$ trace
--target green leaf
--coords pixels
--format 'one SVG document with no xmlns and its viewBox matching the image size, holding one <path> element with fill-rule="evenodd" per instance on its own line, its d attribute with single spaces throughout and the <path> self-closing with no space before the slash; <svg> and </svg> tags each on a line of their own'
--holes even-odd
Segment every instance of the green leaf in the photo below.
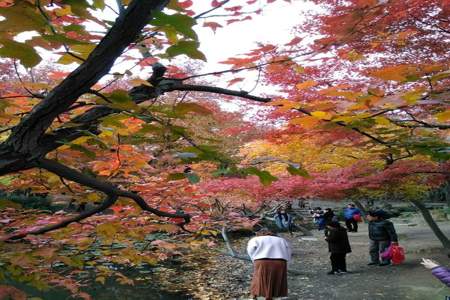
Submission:
<svg viewBox="0 0 450 300">
<path fill-rule="evenodd" d="M 2 48 L 0 48 L 0 57 L 14 58 L 19 59 L 22 65 L 30 68 L 35 66 L 41 61 L 41 57 L 37 53 L 34 48 L 24 43 L 17 42 L 12 40 L 4 39 L 0 40 L 0 44 L 2 44 Z"/>
<path fill-rule="evenodd" d="M 4 176 L 0 177 L 0 184 L 5 185 L 10 185 L 14 179 L 16 177 L 12 176 Z"/>
<path fill-rule="evenodd" d="M 113 104 L 107 104 L 111 107 L 116 109 L 125 110 L 138 110 L 139 106 L 135 103 L 129 95 L 127 91 L 123 90 L 116 90 L 114 91 L 106 97 L 113 102 L 111 103 Z"/>
<path fill-rule="evenodd" d="M 68 5 L 70 5 L 71 9 L 71 11 L 76 15 L 85 18 L 89 18 L 92 16 L 91 15 L 87 9 L 92 7 L 91 6 L 86 0 L 63 0 L 62 3 Z"/>
<path fill-rule="evenodd" d="M 200 177 L 194 173 L 186 173 L 184 174 L 187 179 L 188 179 L 191 184 L 195 184 L 199 182 L 200 182 Z"/>
<path fill-rule="evenodd" d="M 93 0 L 93 6 L 96 8 L 103 10 L 105 8 L 105 4 L 104 0 Z"/>
<path fill-rule="evenodd" d="M 42 38 L 52 43 L 64 44 L 69 45 L 91 45 L 91 47 L 95 47 L 95 45 L 89 43 L 81 40 L 72 39 L 60 34 L 55 34 L 51 35 L 42 35 Z"/>
<path fill-rule="evenodd" d="M 114 115 L 111 115 L 100 119 L 103 121 L 101 122 L 102 126 L 108 127 L 119 128 L 126 128 L 126 127 L 121 121 L 129 118 L 129 117 L 122 114 L 118 114 Z"/>
<path fill-rule="evenodd" d="M 208 109 L 196 103 L 178 103 L 174 108 L 174 112 L 179 115 L 184 115 L 188 113 L 196 113 L 202 115 L 210 115 L 211 111 Z"/>
<path fill-rule="evenodd" d="M 95 152 L 92 151 L 83 146 L 76 144 L 69 143 L 69 147 L 72 149 L 80 152 L 84 154 L 88 157 L 95 160 L 96 156 Z"/>
<path fill-rule="evenodd" d="M 212 146 L 206 145 L 197 145 L 197 147 L 187 147 L 183 149 L 183 152 L 189 152 L 197 154 L 197 157 L 180 158 L 185 162 L 187 163 L 191 162 L 208 161 L 218 161 L 222 163 L 226 162 L 231 160 L 222 153 L 218 152 L 216 148 Z"/>
<path fill-rule="evenodd" d="M 179 55 L 183 55 L 183 54 L 194 59 L 200 59 L 206 62 L 206 58 L 204 54 L 198 50 L 199 44 L 198 42 L 194 41 L 180 41 L 175 45 L 173 45 L 169 47 L 166 51 L 166 52 L 169 56 L 170 57 L 174 57 Z"/>
<path fill-rule="evenodd" d="M 154 19 L 150 23 L 153 25 L 163 27 L 171 27 L 181 34 L 188 38 L 195 40 L 199 39 L 198 38 L 195 32 L 192 28 L 196 23 L 195 19 L 191 17 L 184 14 L 178 14 L 168 15 L 159 11 L 158 13 L 154 14 Z M 161 29 L 164 31 L 164 28 Z"/>
<path fill-rule="evenodd" d="M 43 32 L 47 24 L 45 19 L 38 11 L 35 6 L 27 1 L 14 1 L 16 2 L 13 6 L 9 7 L 0 7 L 0 15 L 6 19 L 0 22 L 0 32 L 14 32 L 19 33 L 25 31 L 34 31 Z"/>
<path fill-rule="evenodd" d="M 260 180 L 261 184 L 265 185 L 263 186 L 267 186 L 269 185 L 273 182 L 279 179 L 268 172 L 264 170 L 262 171 L 254 167 L 250 167 L 242 170 L 245 174 L 254 175 L 258 176 Z"/>
<path fill-rule="evenodd" d="M 290 165 L 287 167 L 287 171 L 292 175 L 296 175 L 301 176 L 306 178 L 310 178 L 311 177 L 307 171 L 303 169 L 297 168 L 292 165 Z"/>
<path fill-rule="evenodd" d="M 171 175 L 170 173 L 167 179 L 170 180 L 176 181 L 177 180 L 182 180 L 186 178 L 184 173 L 172 173 Z"/>
</svg>

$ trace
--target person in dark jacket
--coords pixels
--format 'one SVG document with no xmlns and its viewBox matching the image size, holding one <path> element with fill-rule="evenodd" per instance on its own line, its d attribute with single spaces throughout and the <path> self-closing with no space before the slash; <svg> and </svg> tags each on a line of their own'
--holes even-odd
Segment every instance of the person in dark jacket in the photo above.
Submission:
<svg viewBox="0 0 450 300">
<path fill-rule="evenodd" d="M 378 211 L 370 211 L 367 216 L 367 220 L 369 221 L 368 227 L 369 231 L 370 247 L 369 249 L 371 261 L 368 265 L 376 265 L 385 266 L 390 264 L 390 259 L 382 259 L 380 263 L 380 253 L 384 252 L 390 245 L 398 245 L 398 240 L 396 232 L 393 223 L 388 220 L 384 219 L 382 214 Z"/>
<path fill-rule="evenodd" d="M 344 209 L 344 216 L 347 229 L 350 232 L 357 232 L 358 230 L 358 224 L 356 218 L 355 220 L 355 215 L 361 215 L 361 211 L 357 208 L 356 208 L 354 204 L 351 203 L 346 206 L 348 207 Z"/>
<path fill-rule="evenodd" d="M 330 208 L 326 208 L 323 216 L 325 221 L 325 224 L 328 224 L 334 221 L 337 221 L 337 218 L 334 213 L 332 209 Z"/>
<path fill-rule="evenodd" d="M 325 239 L 328 243 L 329 251 L 331 253 L 330 257 L 332 270 L 326 274 L 332 275 L 337 274 L 344 274 L 347 272 L 346 263 L 346 254 L 351 252 L 351 249 L 346 229 L 342 227 L 338 221 L 333 221 L 329 223 L 328 222 Z"/>
<path fill-rule="evenodd" d="M 433 275 L 443 283 L 449 287 L 450 287 L 450 269 L 445 267 L 441 266 L 433 260 L 429 259 L 422 258 L 422 262 L 421 263 L 425 268 L 430 269 L 431 269 L 432 275 Z"/>
</svg>

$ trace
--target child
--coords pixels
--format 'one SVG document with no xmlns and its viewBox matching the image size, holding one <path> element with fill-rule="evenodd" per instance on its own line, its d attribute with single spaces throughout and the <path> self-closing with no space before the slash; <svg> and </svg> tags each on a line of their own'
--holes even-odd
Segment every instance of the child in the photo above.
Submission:
<svg viewBox="0 0 450 300">
<path fill-rule="evenodd" d="M 325 238 L 328 243 L 330 255 L 332 270 L 326 274 L 332 275 L 337 274 L 344 274 L 347 272 L 346 263 L 346 254 L 351 252 L 351 248 L 350 246 L 346 229 L 342 227 L 338 221 L 334 221 L 327 224 L 327 229 Z"/>
</svg>

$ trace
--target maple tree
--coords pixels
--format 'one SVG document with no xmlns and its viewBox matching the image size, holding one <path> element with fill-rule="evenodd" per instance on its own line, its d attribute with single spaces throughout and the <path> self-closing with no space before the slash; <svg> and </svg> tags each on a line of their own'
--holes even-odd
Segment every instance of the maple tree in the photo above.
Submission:
<svg viewBox="0 0 450 300">
<path fill-rule="evenodd" d="M 369 190 L 388 190 L 394 184 L 426 214 L 417 198 L 408 196 L 420 195 L 448 181 L 448 102 L 450 74 L 448 67 L 449 1 L 403 1 L 395 0 L 313 1 L 319 9 L 303 13 L 304 19 L 295 30 L 293 39 L 284 45 L 262 44 L 248 53 L 223 61 L 230 69 L 198 75 L 196 66 L 179 58 L 205 60 L 194 26 L 210 27 L 214 32 L 236 22 L 248 22 L 262 11 L 258 1 L 245 1 L 246 5 L 234 5 L 232 1 L 207 1 L 210 6 L 202 12 L 194 11 L 193 1 L 143 0 L 118 1 L 115 9 L 108 1 L 36 0 L 2 0 L 0 4 L 0 51 L 2 72 L 0 170 L 2 190 L 11 192 L 28 187 L 35 192 L 54 194 L 85 209 L 80 212 L 60 212 L 53 214 L 40 210 L 23 209 L 8 201 L 1 212 L 3 274 L 45 289 L 49 284 L 64 286 L 79 297 L 89 298 L 76 279 L 84 265 L 93 266 L 96 281 L 102 283 L 112 275 L 119 283 L 134 284 L 133 280 L 114 268 L 105 267 L 104 262 L 120 265 L 152 265 L 214 244 L 213 239 L 223 226 L 249 229 L 258 221 L 242 214 L 242 206 L 256 210 L 267 198 L 305 196 L 339 199 Z M 244 113 L 225 113 L 218 103 L 238 97 L 261 107 L 262 115 L 253 115 L 254 121 L 244 120 Z M 262 96 L 230 88 L 253 70 L 259 72 L 258 81 L 279 90 Z M 209 85 L 201 78 L 231 74 L 227 89 Z M 57 264 L 67 267 L 69 276 L 65 278 L 49 267 Z M 102 13 L 107 10 L 117 13 L 115 22 Z M 125 71 L 114 71 L 121 63 L 133 65 Z M 439 230 L 433 220 L 424 215 L 438 236 Z M 55 57 L 55 63 L 41 61 L 44 55 Z M 22 41 L 16 37 L 31 32 L 30 37 Z M 444 246 L 450 247 L 448 239 L 441 235 Z M 209 17 L 219 10 L 223 13 L 217 18 Z"/>
</svg>

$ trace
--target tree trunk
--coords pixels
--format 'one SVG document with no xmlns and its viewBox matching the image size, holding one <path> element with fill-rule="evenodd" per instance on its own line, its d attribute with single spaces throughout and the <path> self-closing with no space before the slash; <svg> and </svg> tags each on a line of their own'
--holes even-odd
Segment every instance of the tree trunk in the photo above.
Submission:
<svg viewBox="0 0 450 300">
<path fill-rule="evenodd" d="M 367 214 L 367 210 L 364 206 L 360 201 L 355 199 L 354 202 L 356 206 L 360 209 L 362 214 L 364 215 L 362 216 L 366 216 Z"/>
<path fill-rule="evenodd" d="M 425 206 L 420 200 L 410 200 L 411 203 L 420 210 L 421 213 L 425 220 L 432 230 L 433 232 L 440 241 L 447 252 L 450 256 L 450 241 L 448 238 L 442 231 L 436 223 L 433 218 L 429 211 Z"/>
</svg>

